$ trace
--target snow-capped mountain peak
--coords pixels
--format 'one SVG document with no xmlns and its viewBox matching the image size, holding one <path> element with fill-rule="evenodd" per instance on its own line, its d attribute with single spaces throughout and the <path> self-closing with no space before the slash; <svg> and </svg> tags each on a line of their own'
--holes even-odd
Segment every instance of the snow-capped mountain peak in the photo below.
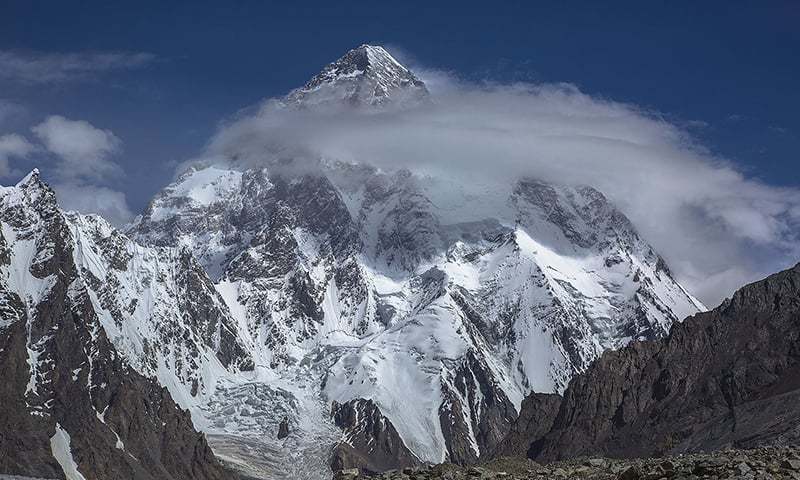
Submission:
<svg viewBox="0 0 800 480">
<path fill-rule="evenodd" d="M 508 431 L 527 393 L 560 391 L 606 349 L 620 348 L 633 339 L 662 337 L 675 322 L 704 308 L 673 279 L 663 260 L 637 232 L 632 222 L 596 189 L 523 178 L 500 188 L 474 190 L 454 179 L 401 170 L 383 170 L 357 161 L 346 163 L 322 158 L 313 171 L 286 172 L 269 163 L 256 167 L 221 163 L 191 168 L 160 193 L 124 235 L 97 217 L 60 213 L 53 198 L 51 217 L 59 219 L 60 238 L 70 245 L 71 261 L 97 315 L 97 323 L 132 368 L 166 386 L 181 406 L 187 407 L 226 458 L 275 465 L 290 478 L 321 478 L 333 444 L 346 432 L 343 442 L 357 450 L 384 438 L 397 446 L 384 454 L 382 467 L 397 467 L 402 462 L 471 462 L 492 449 Z M 282 100 L 286 109 L 303 109 L 380 108 L 429 98 L 425 84 L 381 47 L 362 45 L 325 67 L 320 74 Z M 50 191 L 25 187 L 39 183 L 35 170 L 15 188 L 0 189 L 5 224 L 21 226 L 7 236 L 20 250 L 28 222 L 19 221 Z M 367 438 L 361 421 L 370 421 L 381 428 Z M 343 449 L 337 458 L 346 466 L 354 452 Z M 13 285 L 41 285 L 26 277 Z M 26 199 L 25 209 L 15 209 L 17 197 Z M 288 435 L 276 437 L 279 424 Z"/>
<path fill-rule="evenodd" d="M 428 97 L 428 91 L 424 83 L 386 51 L 383 47 L 364 44 L 348 52 L 339 59 L 325 67 L 302 87 L 291 92 L 286 99 L 287 104 L 308 107 L 317 105 L 338 104 L 357 106 L 375 106 L 392 103 L 418 102 Z"/>
<path fill-rule="evenodd" d="M 40 182 L 40 173 L 38 168 L 34 168 L 24 177 L 15 185 L 18 187 L 30 184 L 35 184 Z"/>
<path fill-rule="evenodd" d="M 561 391 L 573 375 L 582 371 L 606 349 L 622 347 L 632 339 L 663 337 L 673 323 L 704 308 L 673 279 L 662 258 L 639 236 L 633 224 L 602 193 L 590 187 L 560 185 L 526 177 L 499 188 L 474 190 L 456 180 L 401 170 L 382 170 L 365 163 L 320 159 L 315 170 L 292 174 L 270 164 L 239 166 L 232 162 L 191 169 L 160 193 L 128 233 L 132 241 L 153 247 L 186 247 L 208 274 L 229 313 L 230 336 L 246 348 L 255 370 L 252 390 L 229 377 L 219 380 L 227 386 L 196 401 L 198 415 L 215 419 L 206 432 L 217 435 L 216 448 L 234 453 L 231 436 L 257 436 L 255 448 L 290 470 L 283 457 L 302 451 L 306 462 L 326 462 L 330 451 L 320 452 L 320 442 L 331 441 L 331 404 L 339 418 L 370 418 L 386 427 L 372 438 L 361 437 L 365 426 L 344 422 L 345 442 L 353 448 L 384 437 L 401 446 L 383 456 L 387 469 L 412 460 L 470 462 L 492 449 L 506 433 L 527 393 Z M 360 111 L 410 105 L 430 98 L 425 84 L 380 46 L 362 45 L 330 64 L 306 84 L 283 99 L 284 107 L 338 113 L 339 109 L 356 108 Z M 298 426 L 290 449 L 263 430 L 276 428 L 284 418 Z M 241 406 L 241 399 L 257 391 L 265 404 Z M 346 465 L 353 452 L 345 448 L 338 450 L 339 467 Z M 254 426 L 250 407 L 265 412 Z M 180 383 L 190 377 L 170 376 Z"/>
</svg>

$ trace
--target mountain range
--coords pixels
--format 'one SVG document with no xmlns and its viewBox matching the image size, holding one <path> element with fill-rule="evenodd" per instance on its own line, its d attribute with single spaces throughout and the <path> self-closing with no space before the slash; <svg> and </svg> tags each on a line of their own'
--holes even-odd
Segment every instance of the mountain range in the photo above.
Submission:
<svg viewBox="0 0 800 480">
<path fill-rule="evenodd" d="M 52 190 L 33 172 L 15 186 L 0 189 L 0 365 L 10 378 L 0 389 L 0 472 L 47 478 L 233 478 L 232 470 L 249 478 L 329 478 L 331 469 L 357 467 L 372 471 L 442 462 L 469 464 L 502 452 L 547 459 L 596 451 L 629 455 L 705 447 L 712 441 L 691 429 L 677 436 L 654 425 L 680 418 L 688 426 L 700 418 L 721 433 L 740 404 L 755 409 L 753 392 L 791 370 L 792 361 L 742 363 L 740 372 L 702 349 L 712 344 L 761 351 L 767 346 L 749 339 L 762 331 L 753 325 L 727 334 L 696 326 L 753 312 L 753 319 L 772 319 L 760 305 L 779 306 L 771 293 L 739 295 L 712 313 L 675 281 L 666 263 L 603 193 L 587 185 L 560 185 L 525 176 L 504 187 L 476 191 L 452 178 L 376 167 L 368 159 L 288 158 L 265 152 L 261 162 L 243 162 L 234 150 L 225 159 L 194 163 L 163 189 L 133 223 L 119 230 L 98 216 L 61 211 Z M 380 47 L 362 45 L 326 67 L 302 87 L 271 103 L 273 108 L 295 112 L 351 110 L 370 117 L 392 108 L 422 108 L 436 99 L 423 82 Z M 714 401 L 689 418 L 674 404 L 692 400 L 700 389 Z M 683 380 L 698 362 L 710 362 L 694 384 Z"/>
</svg>

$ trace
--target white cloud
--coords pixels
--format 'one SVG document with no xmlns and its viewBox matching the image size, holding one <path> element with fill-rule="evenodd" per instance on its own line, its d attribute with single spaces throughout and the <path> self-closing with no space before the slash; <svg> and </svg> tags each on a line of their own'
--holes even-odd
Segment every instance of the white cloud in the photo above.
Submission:
<svg viewBox="0 0 800 480">
<path fill-rule="evenodd" d="M 95 213 L 100 215 L 115 226 L 120 227 L 124 225 L 132 219 L 133 215 L 127 203 L 126 197 L 123 193 L 105 187 L 76 183 L 58 183 L 53 186 L 60 206 L 67 211 L 73 210 L 83 213 Z"/>
<path fill-rule="evenodd" d="M 33 127 L 32 131 L 48 151 L 55 155 L 57 159 L 54 170 L 56 181 L 53 187 L 56 191 L 59 203 L 66 210 L 75 210 L 85 213 L 98 213 L 115 225 L 121 226 L 128 222 L 133 216 L 124 194 L 105 185 L 109 182 L 120 177 L 123 169 L 111 158 L 122 150 L 122 141 L 109 130 L 100 129 L 83 120 L 73 120 L 54 115 L 48 117 L 41 123 Z"/>
<path fill-rule="evenodd" d="M 437 75 L 434 104 L 410 110 L 367 112 L 346 109 L 335 112 L 287 111 L 268 101 L 259 108 L 224 125 L 210 143 L 206 155 L 256 163 L 278 158 L 327 158 L 368 162 L 387 169 L 403 167 L 444 178 L 457 178 L 465 184 L 491 184 L 504 189 L 518 177 L 531 176 L 558 183 L 593 185 L 605 193 L 628 215 L 646 239 L 664 255 L 681 281 L 711 306 L 733 291 L 733 287 L 798 261 L 797 233 L 800 222 L 800 189 L 777 188 L 745 176 L 732 165 L 697 144 L 687 129 L 639 107 L 589 96 L 570 85 L 545 85 L 483 86 L 444 81 L 447 75 Z"/>
<path fill-rule="evenodd" d="M 71 120 L 57 115 L 49 117 L 43 122 L 31 129 L 48 150 L 60 157 L 61 161 L 57 167 L 59 175 L 65 178 L 101 180 L 118 175 L 121 171 L 118 165 L 109 158 L 121 150 L 121 142 L 111 131 L 96 128 L 86 121 L 78 120 Z"/>
<path fill-rule="evenodd" d="M 14 173 L 9 163 L 9 159 L 13 157 L 20 158 L 28 157 L 31 153 L 35 151 L 35 146 L 29 142 L 26 138 L 18 134 L 12 133 L 0 136 L 0 177 L 5 177 Z"/>
<path fill-rule="evenodd" d="M 0 78 L 28 84 L 45 84 L 88 79 L 100 74 L 116 71 L 136 69 L 144 67 L 152 63 L 156 58 L 153 54 L 140 52 L 136 53 L 122 52 L 45 53 L 40 52 L 0 51 Z"/>
</svg>

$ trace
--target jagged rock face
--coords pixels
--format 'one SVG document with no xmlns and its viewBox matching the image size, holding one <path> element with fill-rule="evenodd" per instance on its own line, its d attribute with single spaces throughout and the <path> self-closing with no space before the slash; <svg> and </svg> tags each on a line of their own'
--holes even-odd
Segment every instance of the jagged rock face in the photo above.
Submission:
<svg viewBox="0 0 800 480">
<path fill-rule="evenodd" d="M 698 314 L 674 325 L 668 337 L 658 341 L 636 342 L 618 351 L 605 353 L 587 372 L 573 378 L 555 415 L 550 410 L 521 412 L 522 419 L 540 416 L 531 429 L 520 426 L 531 458 L 546 460 L 596 453 L 623 457 L 644 456 L 691 451 L 706 451 L 728 447 L 749 448 L 766 444 L 795 444 L 800 438 L 800 332 L 800 270 L 798 266 L 742 288 L 729 300 L 710 312 Z M 550 422 L 552 426 L 546 433 L 539 427 Z"/>
<path fill-rule="evenodd" d="M 505 456 L 526 458 L 531 455 L 531 439 L 543 437 L 550 431 L 555 420 L 561 401 L 561 396 L 557 394 L 533 393 L 523 400 L 519 414 L 506 435 L 486 457 L 498 457 Z"/>
<path fill-rule="evenodd" d="M 310 106 L 330 105 L 373 106 L 390 103 L 406 105 L 410 102 L 418 102 L 428 98 L 428 88 L 409 70 L 394 59 L 386 50 L 379 46 L 362 45 L 326 67 L 303 87 L 290 93 L 285 100 L 287 104 L 306 108 Z"/>
<path fill-rule="evenodd" d="M 140 375 L 126 364 L 107 337 L 74 259 L 76 246 L 67 220 L 59 210 L 53 192 L 39 181 L 36 171 L 16 186 L 0 188 L 0 260 L 0 308 L 3 313 L 0 325 L 0 364 L 5 380 L 0 386 L 0 473 L 50 478 L 220 479 L 231 478 L 218 464 L 202 435 L 194 430 L 189 415 L 177 407 L 165 389 Z"/>
<path fill-rule="evenodd" d="M 252 370 L 253 362 L 249 350 L 238 336 L 238 329 L 223 300 L 204 271 L 185 247 L 174 248 L 164 247 L 143 248 L 118 232 L 100 217 L 68 213 L 66 219 L 75 244 L 74 255 L 79 275 L 85 282 L 104 330 L 116 347 L 138 372 L 149 377 L 157 377 L 162 385 L 168 386 L 173 396 L 185 409 L 201 398 L 213 393 L 217 376 L 229 371 Z"/>
<path fill-rule="evenodd" d="M 482 452 L 492 451 L 507 434 L 512 423 L 517 418 L 517 411 L 493 376 L 484 359 L 476 355 L 474 351 L 468 351 L 461 364 L 446 374 L 442 389 L 443 402 L 439 409 L 440 423 L 451 461 L 460 464 L 475 463 Z M 470 431 L 473 435 L 463 435 Z"/>
<path fill-rule="evenodd" d="M 335 423 L 343 432 L 343 439 L 335 446 L 332 454 L 331 465 L 334 470 L 357 468 L 364 471 L 379 472 L 394 469 L 417 466 L 421 464 L 418 458 L 408 450 L 392 424 L 380 411 L 376 404 L 370 400 L 356 399 L 343 404 L 333 403 L 331 414 Z"/>
<path fill-rule="evenodd" d="M 321 159 L 309 170 L 309 158 L 298 159 L 304 168 L 293 169 L 292 158 L 257 166 L 238 164 L 233 152 L 229 163 L 191 168 L 159 194 L 127 234 L 148 248 L 185 246 L 208 273 L 233 320 L 208 318 L 209 325 L 226 325 L 253 360 L 254 372 L 246 381 L 268 383 L 293 397 L 291 402 L 274 395 L 281 404 L 262 437 L 265 451 L 292 454 L 273 434 L 284 414 L 302 419 L 296 408 L 325 423 L 329 401 L 345 404 L 357 398 L 372 401 L 409 450 L 425 462 L 470 462 L 493 450 L 512 425 L 523 398 L 530 392 L 559 392 L 606 349 L 622 347 L 631 340 L 663 337 L 672 323 L 704 308 L 674 281 L 664 263 L 627 220 L 601 193 L 589 187 L 555 185 L 528 178 L 481 194 L 449 180 L 402 170 L 384 172 L 367 164 Z M 401 92 L 426 92 L 423 85 L 372 47 L 358 48 L 285 99 L 281 108 L 313 109 L 343 101 L 353 108 L 405 101 Z M 224 413 L 240 411 L 233 399 L 217 397 L 197 407 L 211 433 Z M 286 438 L 329 438 L 329 426 L 305 421 Z M 223 423 L 226 436 L 243 430 L 250 420 L 238 415 Z M 220 377 L 235 386 L 242 376 L 227 365 Z M 212 344 L 214 356 L 237 358 Z M 174 380 L 182 385 L 193 379 L 176 375 Z M 410 406 L 404 399 L 411 394 L 415 400 Z"/>
</svg>

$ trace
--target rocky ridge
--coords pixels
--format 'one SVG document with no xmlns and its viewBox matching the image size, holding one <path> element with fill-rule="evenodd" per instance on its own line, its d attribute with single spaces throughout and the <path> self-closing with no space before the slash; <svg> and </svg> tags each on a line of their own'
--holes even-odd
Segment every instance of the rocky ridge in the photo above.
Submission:
<svg viewBox="0 0 800 480">
<path fill-rule="evenodd" d="M 76 262 L 78 246 L 66 216 L 59 209 L 53 191 L 40 181 L 38 172 L 34 171 L 14 187 L 0 187 L 0 344 L 0 368 L 5 373 L 0 388 L 0 473 L 32 477 L 81 479 L 88 478 L 176 479 L 200 479 L 219 480 L 233 478 L 216 460 L 203 435 L 195 431 L 189 414 L 175 404 L 166 389 L 132 369 L 107 336 L 92 297 L 92 293 Z"/>
</svg>

